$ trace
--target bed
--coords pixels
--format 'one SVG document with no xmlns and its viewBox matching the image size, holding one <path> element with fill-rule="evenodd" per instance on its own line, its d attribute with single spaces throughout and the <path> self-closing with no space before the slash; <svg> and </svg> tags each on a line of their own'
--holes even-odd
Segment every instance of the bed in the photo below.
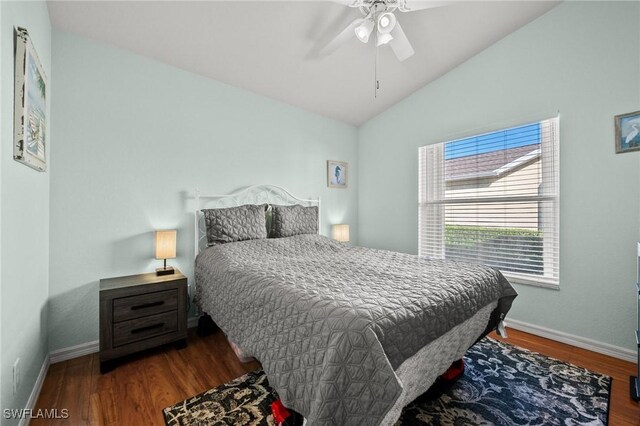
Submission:
<svg viewBox="0 0 640 426">
<path fill-rule="evenodd" d="M 305 233 L 290 235 L 286 232 L 276 238 L 254 238 L 207 246 L 207 231 L 203 211 L 217 215 L 227 207 L 253 205 L 267 210 L 271 206 L 280 206 L 284 212 L 297 209 L 295 214 L 283 217 L 290 221 L 299 220 L 299 210 L 304 207 L 307 213 L 316 205 L 316 230 L 320 229 L 320 200 L 296 198 L 283 189 L 271 186 L 255 186 L 230 196 L 198 198 L 196 214 L 196 300 L 201 310 L 209 314 L 243 356 L 252 356 L 260 361 L 271 385 L 276 389 L 284 405 L 302 414 L 309 425 L 393 424 L 399 418 L 402 408 L 422 393 L 475 342 L 497 326 L 509 310 L 516 292 L 498 270 L 478 265 L 421 258 L 412 255 L 345 245 L 310 231 L 308 220 Z M 270 219 L 281 225 L 283 213 Z M 245 220 L 242 226 L 251 228 L 252 220 Z"/>
</svg>

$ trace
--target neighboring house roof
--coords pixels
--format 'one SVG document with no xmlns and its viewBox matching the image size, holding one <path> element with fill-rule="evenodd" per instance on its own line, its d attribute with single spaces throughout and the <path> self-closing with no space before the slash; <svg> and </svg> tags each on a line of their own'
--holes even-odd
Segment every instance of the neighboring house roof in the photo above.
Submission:
<svg viewBox="0 0 640 426">
<path fill-rule="evenodd" d="M 480 178 L 484 178 L 499 177 L 510 172 L 518 167 L 535 159 L 539 158 L 540 154 L 539 144 L 533 144 L 514 148 L 499 150 L 481 154 L 477 154 L 451 159 L 445 161 L 445 181 L 453 181 Z"/>
</svg>

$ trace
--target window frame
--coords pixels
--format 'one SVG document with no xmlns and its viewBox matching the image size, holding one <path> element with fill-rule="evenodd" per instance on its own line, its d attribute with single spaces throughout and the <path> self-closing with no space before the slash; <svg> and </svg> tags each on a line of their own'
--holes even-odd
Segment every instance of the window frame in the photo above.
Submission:
<svg viewBox="0 0 640 426">
<path fill-rule="evenodd" d="M 444 206 L 458 202 L 471 203 L 490 199 L 486 197 L 462 197 L 465 199 L 447 199 L 444 195 L 446 185 L 429 185 L 427 181 L 429 174 L 427 167 L 433 168 L 431 174 L 436 173 L 444 183 L 445 161 L 445 144 L 471 138 L 478 137 L 529 125 L 540 124 L 541 164 L 541 180 L 540 185 L 544 186 L 542 193 L 535 196 L 517 195 L 513 196 L 495 197 L 506 202 L 522 201 L 541 202 L 550 202 L 552 214 L 543 216 L 540 228 L 543 233 L 542 241 L 543 275 L 538 275 L 520 272 L 501 271 L 506 278 L 515 283 L 559 290 L 560 284 L 560 157 L 559 115 L 548 118 L 501 127 L 459 138 L 442 141 L 420 147 L 418 151 L 419 162 L 418 179 L 418 250 L 419 256 L 427 256 L 445 259 L 445 234 L 446 218 Z M 437 204 L 443 206 L 439 214 L 432 208 L 430 212 L 437 218 L 432 221 L 442 223 L 439 229 L 426 231 L 427 223 L 427 208 Z M 426 250 L 423 246 L 428 239 L 430 248 L 434 246 L 440 251 L 441 256 L 434 256 L 434 249 Z M 428 156 L 428 151 L 437 152 Z"/>
</svg>

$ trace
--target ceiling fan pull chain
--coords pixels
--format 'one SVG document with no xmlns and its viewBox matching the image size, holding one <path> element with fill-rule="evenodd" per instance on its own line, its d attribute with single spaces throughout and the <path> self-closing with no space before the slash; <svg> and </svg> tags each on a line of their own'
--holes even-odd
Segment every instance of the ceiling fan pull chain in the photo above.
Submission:
<svg viewBox="0 0 640 426">
<path fill-rule="evenodd" d="M 374 77 L 374 99 L 378 98 L 377 97 L 377 93 L 379 89 L 378 70 L 378 58 L 379 48 L 377 45 L 377 41 L 376 44 L 375 50 Z M 378 37 L 376 34 L 376 38 Z"/>
</svg>

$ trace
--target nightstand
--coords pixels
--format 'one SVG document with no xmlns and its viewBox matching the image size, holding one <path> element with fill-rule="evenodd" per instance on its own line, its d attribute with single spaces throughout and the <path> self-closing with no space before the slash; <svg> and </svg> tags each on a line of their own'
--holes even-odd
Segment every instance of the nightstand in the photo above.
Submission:
<svg viewBox="0 0 640 426">
<path fill-rule="evenodd" d="M 187 335 L 187 278 L 177 270 L 174 274 L 161 276 L 151 273 L 105 279 L 100 280 L 100 369 L 102 373 L 110 371 L 113 367 L 116 359 L 130 354 L 176 341 L 179 347 L 185 347 Z"/>
</svg>

